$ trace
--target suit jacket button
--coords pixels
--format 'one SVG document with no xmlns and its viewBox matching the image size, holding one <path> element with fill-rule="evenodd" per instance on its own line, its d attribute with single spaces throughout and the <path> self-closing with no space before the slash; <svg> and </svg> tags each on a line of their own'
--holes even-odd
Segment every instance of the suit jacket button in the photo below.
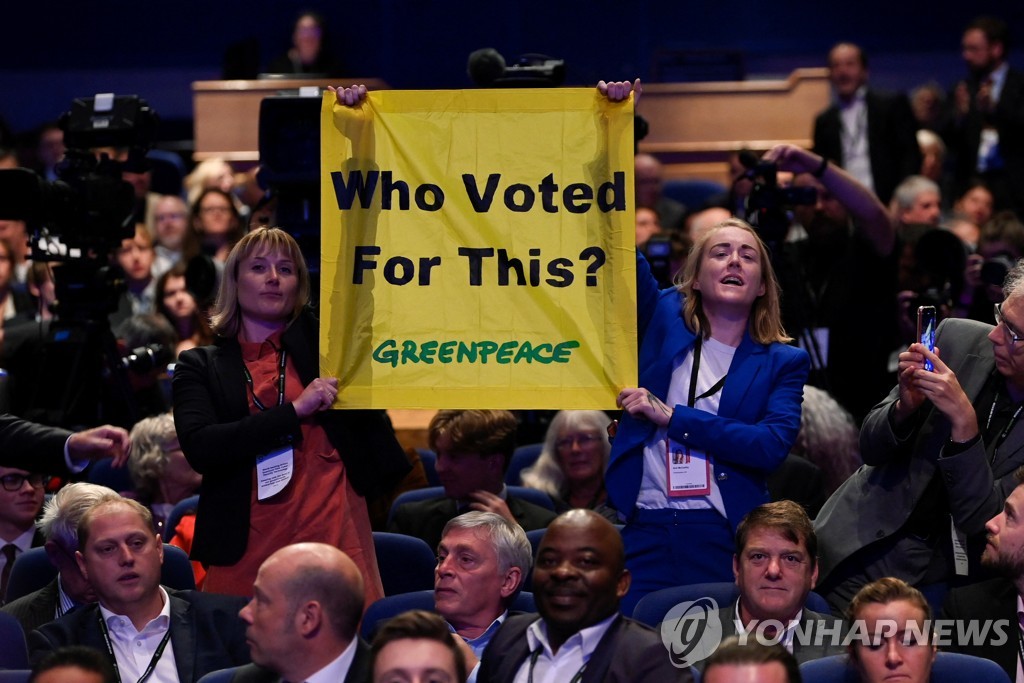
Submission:
<svg viewBox="0 0 1024 683">
<path fill-rule="evenodd" d="M 717 478 L 720 481 L 726 481 L 728 478 L 728 473 L 724 472 L 720 472 L 722 473 L 718 473 Z"/>
<path fill-rule="evenodd" d="M 876 538 L 880 539 L 884 537 L 886 533 L 882 530 L 878 530 L 876 533 Z"/>
<path fill-rule="evenodd" d="M 685 441 L 689 439 L 689 434 L 688 432 L 684 432 L 683 436 L 683 440 Z"/>
</svg>

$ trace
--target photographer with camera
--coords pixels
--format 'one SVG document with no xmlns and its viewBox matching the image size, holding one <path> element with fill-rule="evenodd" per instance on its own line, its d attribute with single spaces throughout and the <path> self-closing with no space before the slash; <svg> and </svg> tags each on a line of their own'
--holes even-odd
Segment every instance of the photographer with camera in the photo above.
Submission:
<svg viewBox="0 0 1024 683">
<path fill-rule="evenodd" d="M 858 422 L 883 395 L 892 380 L 886 369 L 889 355 L 897 344 L 896 280 L 899 251 L 892 217 L 875 195 L 842 169 L 822 157 L 794 145 L 779 145 L 766 152 L 761 163 L 776 164 L 779 170 L 795 172 L 794 188 L 814 188 L 816 196 L 813 204 L 795 204 L 791 216 L 806 230 L 807 238 L 782 244 L 773 258 L 783 292 L 782 312 L 785 328 L 811 356 L 812 367 L 809 383 L 831 392 Z"/>
</svg>

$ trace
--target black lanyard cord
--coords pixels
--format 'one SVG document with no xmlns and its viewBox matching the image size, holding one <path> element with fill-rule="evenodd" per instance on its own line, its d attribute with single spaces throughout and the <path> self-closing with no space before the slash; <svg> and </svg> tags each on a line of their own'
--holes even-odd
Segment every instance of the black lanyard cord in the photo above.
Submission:
<svg viewBox="0 0 1024 683">
<path fill-rule="evenodd" d="M 695 396 L 701 355 L 702 343 L 702 337 L 698 335 L 693 352 L 693 362 L 690 379 L 687 407 L 693 408 L 696 401 L 712 396 L 722 389 L 727 378 L 727 374 L 722 376 L 713 386 L 699 396 Z"/>
<path fill-rule="evenodd" d="M 285 380 L 286 350 L 282 347 L 279 353 L 278 368 L 279 366 L 278 389 L 279 393 L 277 406 L 283 405 L 285 394 Z M 259 410 L 264 411 L 268 409 L 259 399 L 256 395 L 252 376 L 243 362 L 243 370 L 246 381 L 253 399 L 253 403 Z"/>
<path fill-rule="evenodd" d="M 144 683 L 153 673 L 157 664 L 170 640 L 171 631 L 169 624 L 167 630 L 157 647 L 147 667 L 136 683 Z M 112 666 L 116 677 L 118 681 L 122 681 L 119 669 L 106 624 L 102 614 L 99 610 L 97 612 L 102 634 L 111 659 Z"/>
</svg>

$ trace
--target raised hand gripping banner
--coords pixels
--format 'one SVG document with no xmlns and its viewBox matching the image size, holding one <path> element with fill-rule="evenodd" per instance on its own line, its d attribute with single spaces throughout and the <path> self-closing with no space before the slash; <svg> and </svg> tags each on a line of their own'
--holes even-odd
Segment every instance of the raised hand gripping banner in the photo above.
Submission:
<svg viewBox="0 0 1024 683">
<path fill-rule="evenodd" d="M 341 380 L 335 408 L 434 408 L 611 409 L 621 386 L 636 386 L 635 217 L 633 207 L 633 102 L 610 103 L 593 88 L 447 91 L 378 91 L 355 108 L 338 105 L 332 92 L 324 95 L 321 122 L 322 250 L 320 372 Z"/>
</svg>

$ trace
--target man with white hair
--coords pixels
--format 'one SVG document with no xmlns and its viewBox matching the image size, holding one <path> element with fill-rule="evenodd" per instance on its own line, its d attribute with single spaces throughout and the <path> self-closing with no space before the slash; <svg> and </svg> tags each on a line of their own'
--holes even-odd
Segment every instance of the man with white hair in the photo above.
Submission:
<svg viewBox="0 0 1024 683">
<path fill-rule="evenodd" d="M 941 218 L 941 195 L 939 186 L 933 181 L 921 175 L 913 175 L 906 179 L 897 186 L 893 194 L 891 211 L 902 227 L 910 225 L 923 225 L 938 226 Z"/>
</svg>

